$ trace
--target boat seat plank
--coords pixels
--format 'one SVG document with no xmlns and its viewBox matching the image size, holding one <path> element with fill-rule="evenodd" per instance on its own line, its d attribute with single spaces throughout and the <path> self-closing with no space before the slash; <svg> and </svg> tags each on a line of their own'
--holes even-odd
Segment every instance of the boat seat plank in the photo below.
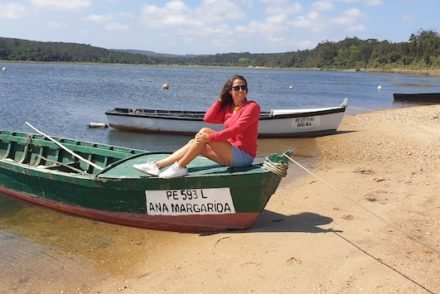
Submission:
<svg viewBox="0 0 440 294">
<path fill-rule="evenodd" d="M 50 166 L 44 166 L 40 167 L 43 168 L 47 170 L 55 170 L 65 172 L 76 173 L 83 172 L 78 162 L 75 162 L 71 161 L 73 162 L 55 164 Z"/>
</svg>

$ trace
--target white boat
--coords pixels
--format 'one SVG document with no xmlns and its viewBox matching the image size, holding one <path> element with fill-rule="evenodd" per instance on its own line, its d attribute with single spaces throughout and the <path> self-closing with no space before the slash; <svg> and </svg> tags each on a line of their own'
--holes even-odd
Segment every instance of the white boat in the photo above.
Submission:
<svg viewBox="0 0 440 294">
<path fill-rule="evenodd" d="M 341 121 L 347 106 L 347 99 L 344 99 L 343 103 L 336 107 L 311 108 L 307 109 L 274 109 L 270 111 L 262 111 L 260 114 L 259 129 L 259 137 L 301 137 L 326 135 L 335 133 Z M 207 127 L 217 130 L 222 130 L 223 124 L 213 124 L 205 123 L 203 119 L 205 112 L 201 111 L 191 111 L 147 109 L 115 108 L 105 112 L 110 127 L 122 130 L 141 132 L 147 132 L 189 135 L 193 135 L 203 127 Z"/>
</svg>

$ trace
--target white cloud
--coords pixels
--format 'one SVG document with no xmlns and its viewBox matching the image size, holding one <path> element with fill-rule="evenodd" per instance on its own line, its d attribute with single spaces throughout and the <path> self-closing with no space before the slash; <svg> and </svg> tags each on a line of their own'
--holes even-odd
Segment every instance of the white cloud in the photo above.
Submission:
<svg viewBox="0 0 440 294">
<path fill-rule="evenodd" d="M 329 1 L 318 1 L 314 3 L 313 2 L 312 7 L 313 9 L 319 11 L 328 11 L 333 9 L 334 7 L 333 3 Z"/>
<path fill-rule="evenodd" d="M 115 18 L 121 18 L 125 19 L 127 18 L 131 18 L 131 15 L 126 13 L 118 13 L 114 16 L 111 14 L 92 14 L 86 17 L 86 20 L 103 26 L 104 30 L 113 32 L 120 31 L 127 31 L 131 28 L 130 27 L 129 25 L 125 24 L 115 21 Z"/>
<path fill-rule="evenodd" d="M 178 0 L 173 0 L 165 4 L 162 8 L 155 5 L 144 5 L 142 9 L 141 14 L 142 23 L 148 27 L 155 28 L 177 27 L 188 26 L 200 26 L 203 24 L 196 20 L 192 16 L 191 9 L 185 5 L 184 1 Z"/>
<path fill-rule="evenodd" d="M 297 2 L 293 2 L 286 0 L 279 0 L 277 1 L 267 1 L 268 2 L 268 6 L 266 7 L 265 12 L 268 15 L 272 15 L 285 14 L 292 15 L 301 13 L 303 10 L 303 8 L 301 4 Z"/>
<path fill-rule="evenodd" d="M 112 20 L 113 18 L 110 14 L 104 15 L 92 14 L 88 16 L 87 15 L 86 20 L 97 23 L 106 23 Z"/>
<path fill-rule="evenodd" d="M 307 14 L 307 18 L 312 21 L 319 21 L 320 15 L 319 13 L 315 11 L 312 11 Z"/>
<path fill-rule="evenodd" d="M 47 9 L 52 10 L 74 10 L 88 8 L 91 4 L 90 0 L 31 0 L 31 4 L 36 7 L 39 8 Z"/>
<path fill-rule="evenodd" d="M 303 6 L 299 3 L 286 0 L 259 0 L 263 3 L 267 3 L 267 7 L 264 9 L 265 15 L 263 19 L 259 20 L 252 20 L 247 24 L 236 26 L 237 31 L 253 35 L 252 38 L 258 37 L 258 39 L 265 39 L 275 43 L 284 42 L 286 38 L 286 34 L 289 30 L 294 17 L 303 11 Z"/>
<path fill-rule="evenodd" d="M 359 9 L 355 8 L 344 10 L 341 16 L 332 19 L 331 22 L 335 24 L 344 25 L 350 25 L 356 23 L 363 15 L 361 11 Z"/>
<path fill-rule="evenodd" d="M 272 15 L 267 17 L 266 20 L 267 24 L 277 25 L 278 24 L 284 24 L 287 19 L 287 15 L 279 14 L 281 15 Z"/>
<path fill-rule="evenodd" d="M 126 31 L 130 29 L 131 28 L 127 25 L 114 22 L 109 22 L 111 23 L 108 23 L 104 26 L 106 31 Z"/>
<path fill-rule="evenodd" d="M 228 20 L 238 20 L 244 18 L 245 14 L 241 5 L 234 1 L 224 0 L 203 0 L 201 5 L 195 12 L 193 16 L 198 19 L 202 21 L 204 24 L 209 23 L 213 23 L 224 22 Z"/>
<path fill-rule="evenodd" d="M 316 9 L 308 12 L 303 16 L 304 8 L 299 2 L 290 0 L 260 0 L 252 2 L 248 0 L 202 0 L 199 6 L 191 7 L 182 0 L 171 0 L 161 5 L 144 5 L 141 12 L 142 23 L 149 29 L 155 29 L 155 34 L 163 34 L 174 37 L 184 42 L 198 42 L 209 47 L 214 47 L 216 51 L 224 48 L 229 51 L 235 48 L 252 48 L 253 44 L 264 42 L 275 48 L 290 46 L 297 46 L 301 42 L 304 47 L 306 43 L 295 36 L 295 28 L 306 28 L 313 31 L 321 30 L 325 28 L 317 10 L 327 11 L 332 9 L 333 5 L 326 5 L 323 0 L 321 5 L 317 4 Z M 256 17 L 248 10 L 257 6 L 259 1 L 263 14 Z M 239 42 L 234 36 L 240 35 Z"/>
<path fill-rule="evenodd" d="M 292 27 L 299 28 L 308 28 L 313 26 L 314 25 L 312 21 L 305 16 L 299 16 L 290 22 L 292 26 Z"/>
<path fill-rule="evenodd" d="M 416 21 L 435 22 L 435 18 L 423 19 L 415 8 L 418 2 L 414 0 L 402 0 L 402 8 L 396 14 L 396 7 L 388 5 L 390 1 L 380 0 L 219 0 L 144 0 L 138 1 L 112 0 L 0 0 L 0 21 L 4 21 L 0 28 L 0 34 L 15 36 L 31 36 L 35 38 L 58 40 L 75 38 L 102 46 L 119 47 L 122 43 L 128 46 L 149 50 L 186 53 L 251 52 L 280 52 L 299 49 L 311 48 L 325 38 L 329 40 L 340 40 L 350 32 L 362 38 L 364 35 L 355 32 L 379 31 L 373 17 L 375 12 L 389 13 L 389 21 L 411 22 L 408 26 L 419 28 Z M 397 35 L 403 34 L 404 28 L 391 28 L 385 33 Z M 64 11 L 55 14 L 53 10 Z M 117 32 L 110 34 L 105 31 Z"/>
<path fill-rule="evenodd" d="M 261 42 L 272 52 L 281 52 L 287 50 L 284 48 L 299 49 L 309 48 L 321 41 L 324 34 L 332 33 L 333 39 L 348 32 L 357 32 L 365 30 L 365 26 L 360 22 L 364 16 L 360 9 L 351 6 L 355 3 L 361 4 L 368 0 L 317 0 L 308 4 L 295 0 L 202 0 L 197 5 L 193 2 L 180 0 L 168 0 L 158 4 L 145 4 L 140 13 L 142 24 L 151 32 L 143 31 L 149 34 L 154 34 L 158 37 L 167 36 L 166 43 L 176 48 L 193 47 L 195 43 L 199 51 L 209 47 L 215 52 L 237 52 L 261 50 Z M 255 13 L 257 8 L 259 13 Z M 236 36 L 240 36 L 238 40 Z"/>
<path fill-rule="evenodd" d="M 313 31 L 319 31 L 326 27 L 327 26 L 326 21 L 326 19 L 317 12 L 315 11 L 311 11 L 305 15 L 301 15 L 297 17 L 293 20 L 290 23 L 292 27 L 297 28 L 309 29 Z"/>
<path fill-rule="evenodd" d="M 4 4 L 0 3 L 0 18 L 12 19 L 16 19 L 21 17 L 25 14 L 26 10 L 26 7 L 20 4 L 10 3 L 8 3 Z"/>
<path fill-rule="evenodd" d="M 235 33 L 235 27 L 239 25 L 234 23 L 246 18 L 245 10 L 236 1 L 224 0 L 203 0 L 199 7 L 191 8 L 180 0 L 171 0 L 162 6 L 152 5 L 144 5 L 141 12 L 141 21 L 147 28 L 156 29 L 156 33 L 161 33 L 170 35 L 174 35 L 186 42 L 205 42 L 212 45 L 223 47 L 230 44 L 234 39 L 230 37 Z"/>
</svg>

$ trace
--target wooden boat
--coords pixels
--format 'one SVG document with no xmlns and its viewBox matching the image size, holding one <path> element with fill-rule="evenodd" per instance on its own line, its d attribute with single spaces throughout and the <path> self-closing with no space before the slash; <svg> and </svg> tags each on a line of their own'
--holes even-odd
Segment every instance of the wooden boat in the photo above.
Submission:
<svg viewBox="0 0 440 294">
<path fill-rule="evenodd" d="M 98 220 L 120 224 L 145 228 L 186 232 L 220 231 L 230 229 L 246 229 L 252 225 L 278 187 L 283 174 L 268 171 L 265 165 L 273 163 L 287 170 L 287 157 L 279 154 L 270 155 L 263 164 L 256 164 L 246 168 L 235 169 L 221 166 L 203 157 L 196 158 L 188 167 L 189 176 L 167 180 L 149 176 L 134 169 L 133 164 L 160 159 L 168 153 L 153 152 L 81 141 L 63 138 L 55 138 L 42 134 L 0 131 L 0 192 L 11 195 L 41 205 L 69 213 Z"/>
<path fill-rule="evenodd" d="M 260 113 L 259 132 L 259 137 L 301 137 L 325 135 L 335 133 L 341 121 L 347 106 L 347 99 L 338 107 L 333 107 L 302 109 L 276 109 Z M 219 124 L 208 124 L 203 121 L 204 111 L 186 111 L 147 109 L 116 108 L 105 112 L 109 126 L 117 129 L 141 132 L 153 132 L 186 135 L 193 135 L 203 127 L 207 127 L 217 130 L 223 129 L 223 125 Z"/>
<path fill-rule="evenodd" d="M 395 101 L 415 102 L 416 103 L 440 103 L 440 93 L 436 93 L 434 92 L 432 93 L 393 93 L 393 97 Z"/>
</svg>

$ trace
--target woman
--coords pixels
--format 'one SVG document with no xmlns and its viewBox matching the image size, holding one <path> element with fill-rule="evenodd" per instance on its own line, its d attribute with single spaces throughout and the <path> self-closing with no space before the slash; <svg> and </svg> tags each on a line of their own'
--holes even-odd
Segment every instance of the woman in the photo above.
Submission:
<svg viewBox="0 0 440 294">
<path fill-rule="evenodd" d="M 184 176 L 188 173 L 186 166 L 195 158 L 200 154 L 222 165 L 234 167 L 241 167 L 251 165 L 256 155 L 257 149 L 258 121 L 259 122 L 260 107 L 256 102 L 247 99 L 248 88 L 246 79 L 243 76 L 235 75 L 226 82 L 217 101 L 208 109 L 204 117 L 204 121 L 210 123 L 224 123 L 224 129 L 220 131 L 215 131 L 209 128 L 203 128 L 184 146 L 169 156 L 156 162 L 149 162 L 142 164 L 135 164 L 134 168 L 154 176 L 158 176 L 161 178 L 172 178 Z M 161 173 L 161 169 L 169 166 L 170 167 Z"/>
</svg>

